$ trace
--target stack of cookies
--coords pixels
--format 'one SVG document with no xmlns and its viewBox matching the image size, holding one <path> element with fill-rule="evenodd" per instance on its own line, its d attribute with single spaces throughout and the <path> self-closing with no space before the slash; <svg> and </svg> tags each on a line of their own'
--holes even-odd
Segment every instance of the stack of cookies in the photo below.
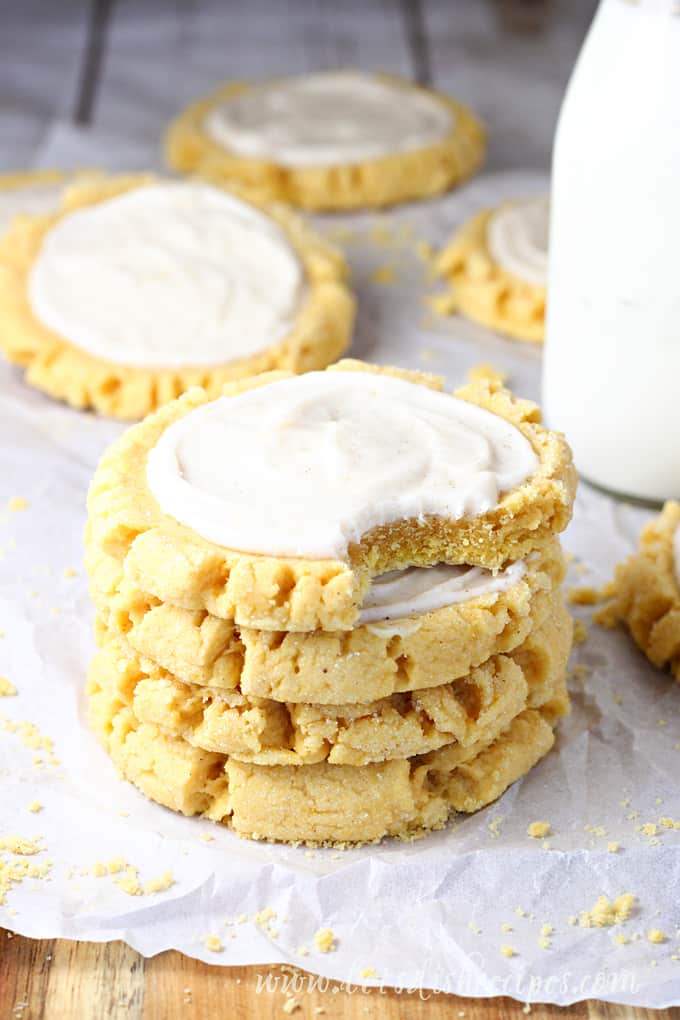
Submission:
<svg viewBox="0 0 680 1020">
<path fill-rule="evenodd" d="M 472 812 L 492 801 L 548 752 L 556 723 L 570 709 L 565 680 L 573 628 L 560 589 L 565 567 L 557 536 L 570 518 L 576 480 L 563 437 L 542 428 L 536 407 L 487 380 L 446 395 L 435 377 L 347 361 L 300 377 L 279 371 L 229 385 L 216 401 L 196 388 L 128 430 L 104 455 L 90 489 L 86 560 L 97 613 L 98 650 L 91 667 L 88 685 L 92 724 L 122 774 L 152 799 L 187 815 L 204 815 L 252 838 L 335 845 L 417 835 L 443 826 L 452 812 Z"/>
</svg>

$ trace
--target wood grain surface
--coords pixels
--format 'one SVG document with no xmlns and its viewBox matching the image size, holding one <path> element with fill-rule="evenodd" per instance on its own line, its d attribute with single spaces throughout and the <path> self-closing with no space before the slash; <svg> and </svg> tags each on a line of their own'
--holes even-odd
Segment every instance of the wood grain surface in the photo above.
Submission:
<svg viewBox="0 0 680 1020">
<path fill-rule="evenodd" d="M 490 1020 L 522 1020 L 528 1015 L 538 1020 L 558 1017 L 573 1020 L 679 1020 L 680 1009 L 654 1011 L 587 1001 L 565 1008 L 535 1003 L 530 1009 L 508 998 L 466 999 L 424 991 L 399 992 L 388 988 L 348 989 L 289 967 L 223 967 L 208 965 L 171 951 L 147 960 L 122 943 L 79 943 L 56 940 L 31 940 L 9 935 L 0 928 L 0 1020 L 212 1020 L 283 1020 L 290 1015 L 295 1020 Z M 285 1005 L 292 999 L 298 1004 L 293 1010 Z"/>
</svg>

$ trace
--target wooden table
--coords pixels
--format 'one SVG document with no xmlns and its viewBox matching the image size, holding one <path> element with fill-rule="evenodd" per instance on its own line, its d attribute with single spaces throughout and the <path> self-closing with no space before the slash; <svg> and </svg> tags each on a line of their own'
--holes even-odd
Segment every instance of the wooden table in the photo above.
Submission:
<svg viewBox="0 0 680 1020">
<path fill-rule="evenodd" d="M 282 16 L 276 0 L 251 0 L 230 5 L 221 32 L 206 34 L 204 16 L 219 0 L 161 0 L 141 5 L 118 0 L 92 0 L 91 4 L 42 4 L 35 1 L 4 6 L 2 77 L 3 104 L 0 108 L 0 159 L 7 168 L 29 164 L 54 118 L 157 138 L 165 120 L 183 103 L 210 89 L 218 79 L 294 71 L 345 64 L 394 71 L 450 90 L 481 113 L 490 127 L 489 168 L 547 167 L 554 122 L 564 85 L 594 7 L 594 0 L 492 0 L 453 4 L 448 0 L 352 0 L 295 0 Z M 285 969 L 211 967 L 171 951 L 147 960 L 122 943 L 99 944 L 29 940 L 0 931 L 0 1020 L 108 1020 L 220 1018 L 286 1017 Z M 467 1000 L 425 992 L 402 995 L 389 989 L 349 992 L 332 985 L 325 990 L 307 990 L 306 977 L 300 972 L 303 990 L 295 994 L 301 1005 L 290 1016 L 353 1020 L 440 1020 L 459 1017 L 474 1020 L 525 1016 L 522 1005 L 508 999 Z M 566 1009 L 534 1005 L 531 1016 L 628 1019 L 680 1017 L 680 1010 L 657 1012 L 612 1006 L 591 1001 Z M 182 75 L 168 75 L 167 67 L 182 64 Z M 507 94 L 514 89 L 515 102 L 508 107 Z"/>
<path fill-rule="evenodd" d="M 171 951 L 147 960 L 123 943 L 77 943 L 60 940 L 29 940 L 0 931 L 0 1020 L 175 1020 L 266 1020 L 291 1016 L 296 1020 L 442 1020 L 523 1020 L 526 1015 L 542 1020 L 559 1016 L 582 1020 L 668 1020 L 680 1018 L 680 1009 L 657 1011 L 611 1005 L 590 1000 L 567 1008 L 534 1004 L 529 1015 L 521 1004 L 505 997 L 490 1000 L 466 999 L 424 991 L 402 994 L 390 989 L 346 990 L 332 982 L 316 986 L 314 976 L 283 967 L 221 967 L 208 965 Z M 300 1006 L 288 1014 L 283 1008 L 292 995 Z"/>
</svg>

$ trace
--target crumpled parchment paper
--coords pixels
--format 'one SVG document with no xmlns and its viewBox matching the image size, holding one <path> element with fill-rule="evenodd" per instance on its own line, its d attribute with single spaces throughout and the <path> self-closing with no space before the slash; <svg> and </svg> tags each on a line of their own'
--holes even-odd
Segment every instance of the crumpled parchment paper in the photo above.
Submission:
<svg viewBox="0 0 680 1020">
<path fill-rule="evenodd" d="M 175 815 L 149 802 L 121 780 L 87 728 L 82 692 L 92 643 L 92 612 L 81 562 L 86 488 L 101 452 L 123 427 L 58 405 L 23 384 L 21 371 L 0 367 L 0 673 L 16 685 L 18 696 L 0 698 L 0 836 L 41 837 L 42 852 L 27 860 L 52 862 L 48 879 L 27 879 L 12 888 L 0 910 L 0 924 L 26 936 L 125 941 L 147 956 L 171 948 L 214 964 L 296 963 L 317 974 L 347 982 L 431 988 L 473 996 L 505 994 L 524 1000 L 565 1004 L 588 996 L 657 1008 L 680 1002 L 680 832 L 659 824 L 659 818 L 680 818 L 680 687 L 645 662 L 624 633 L 588 626 L 587 640 L 574 651 L 573 715 L 560 726 L 556 750 L 489 808 L 413 845 L 391 841 L 342 853 L 244 842 L 225 828 Z M 439 245 L 454 226 L 483 204 L 546 188 L 545 178 L 513 174 L 481 178 L 446 198 L 384 214 L 317 218 L 332 236 L 343 235 L 361 305 L 353 356 L 444 373 L 450 386 L 462 382 L 469 367 L 485 360 L 506 371 L 516 393 L 538 398 L 541 353 L 457 319 L 433 321 L 421 298 L 437 289 L 413 249 L 416 238 Z M 570 583 L 602 585 L 616 563 L 632 549 L 647 512 L 619 503 L 582 484 L 565 547 L 576 555 Z M 155 144 L 87 134 L 58 123 L 43 144 L 39 165 L 143 166 L 157 163 Z M 570 922 L 603 895 L 612 898 L 626 891 L 638 897 L 634 916 L 620 928 L 587 929 Z M 165 891 L 132 897 L 116 884 L 125 872 L 94 876 L 93 866 L 119 858 L 137 869 L 140 885 L 171 872 L 175 882 Z M 313 934 L 324 925 L 334 930 L 338 948 L 324 955 L 315 948 Z M 530 839 L 526 827 L 535 819 L 548 820 L 553 831 L 546 841 Z M 371 283 L 373 269 L 393 268 L 394 284 Z M 203 945 L 208 934 L 220 937 L 224 951 L 212 952 Z M 15 495 L 28 501 L 25 510 L 11 512 L 6 506 Z M 654 927 L 665 932 L 665 942 L 652 945 L 646 935 Z M 265 907 L 274 912 L 266 921 L 252 920 Z M 374 968 L 377 978 L 361 978 L 364 968 Z M 503 957 L 500 946 L 511 946 L 516 955 Z M 576 611 L 587 622 L 591 609 Z"/>
</svg>

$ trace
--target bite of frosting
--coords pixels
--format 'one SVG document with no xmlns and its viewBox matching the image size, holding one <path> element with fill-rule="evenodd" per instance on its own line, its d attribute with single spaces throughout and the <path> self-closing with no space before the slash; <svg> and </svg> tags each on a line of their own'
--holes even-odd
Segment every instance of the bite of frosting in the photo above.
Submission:
<svg viewBox="0 0 680 1020">
<path fill-rule="evenodd" d="M 272 161 L 281 165 L 295 167 L 351 164 L 389 154 L 413 150 L 439 142 L 453 127 L 453 112 L 433 95 L 425 91 L 399 85 L 374 75 L 355 71 L 340 71 L 276 79 L 250 87 L 222 101 L 209 112 L 205 120 L 205 129 L 214 141 L 238 155 Z"/>
<path fill-rule="evenodd" d="M 147 457 L 147 482 L 162 511 L 213 543 L 237 550 L 279 556 L 345 559 L 349 546 L 375 526 L 431 515 L 455 519 L 483 514 L 496 506 L 501 495 L 523 483 L 537 467 L 537 457 L 527 438 L 510 422 L 470 403 L 396 377 L 366 372 L 317 372 L 282 380 L 204 405 L 169 426 Z"/>
<path fill-rule="evenodd" d="M 434 611 L 450 605 L 463 603 L 475 598 L 505 591 L 520 580 L 525 572 L 524 561 L 516 561 L 497 573 L 483 568 L 464 565 L 456 566 L 441 563 L 428 568 L 410 567 L 403 570 L 389 572 L 374 578 L 362 606 L 359 619 L 360 624 L 397 620 Z"/>
</svg>

